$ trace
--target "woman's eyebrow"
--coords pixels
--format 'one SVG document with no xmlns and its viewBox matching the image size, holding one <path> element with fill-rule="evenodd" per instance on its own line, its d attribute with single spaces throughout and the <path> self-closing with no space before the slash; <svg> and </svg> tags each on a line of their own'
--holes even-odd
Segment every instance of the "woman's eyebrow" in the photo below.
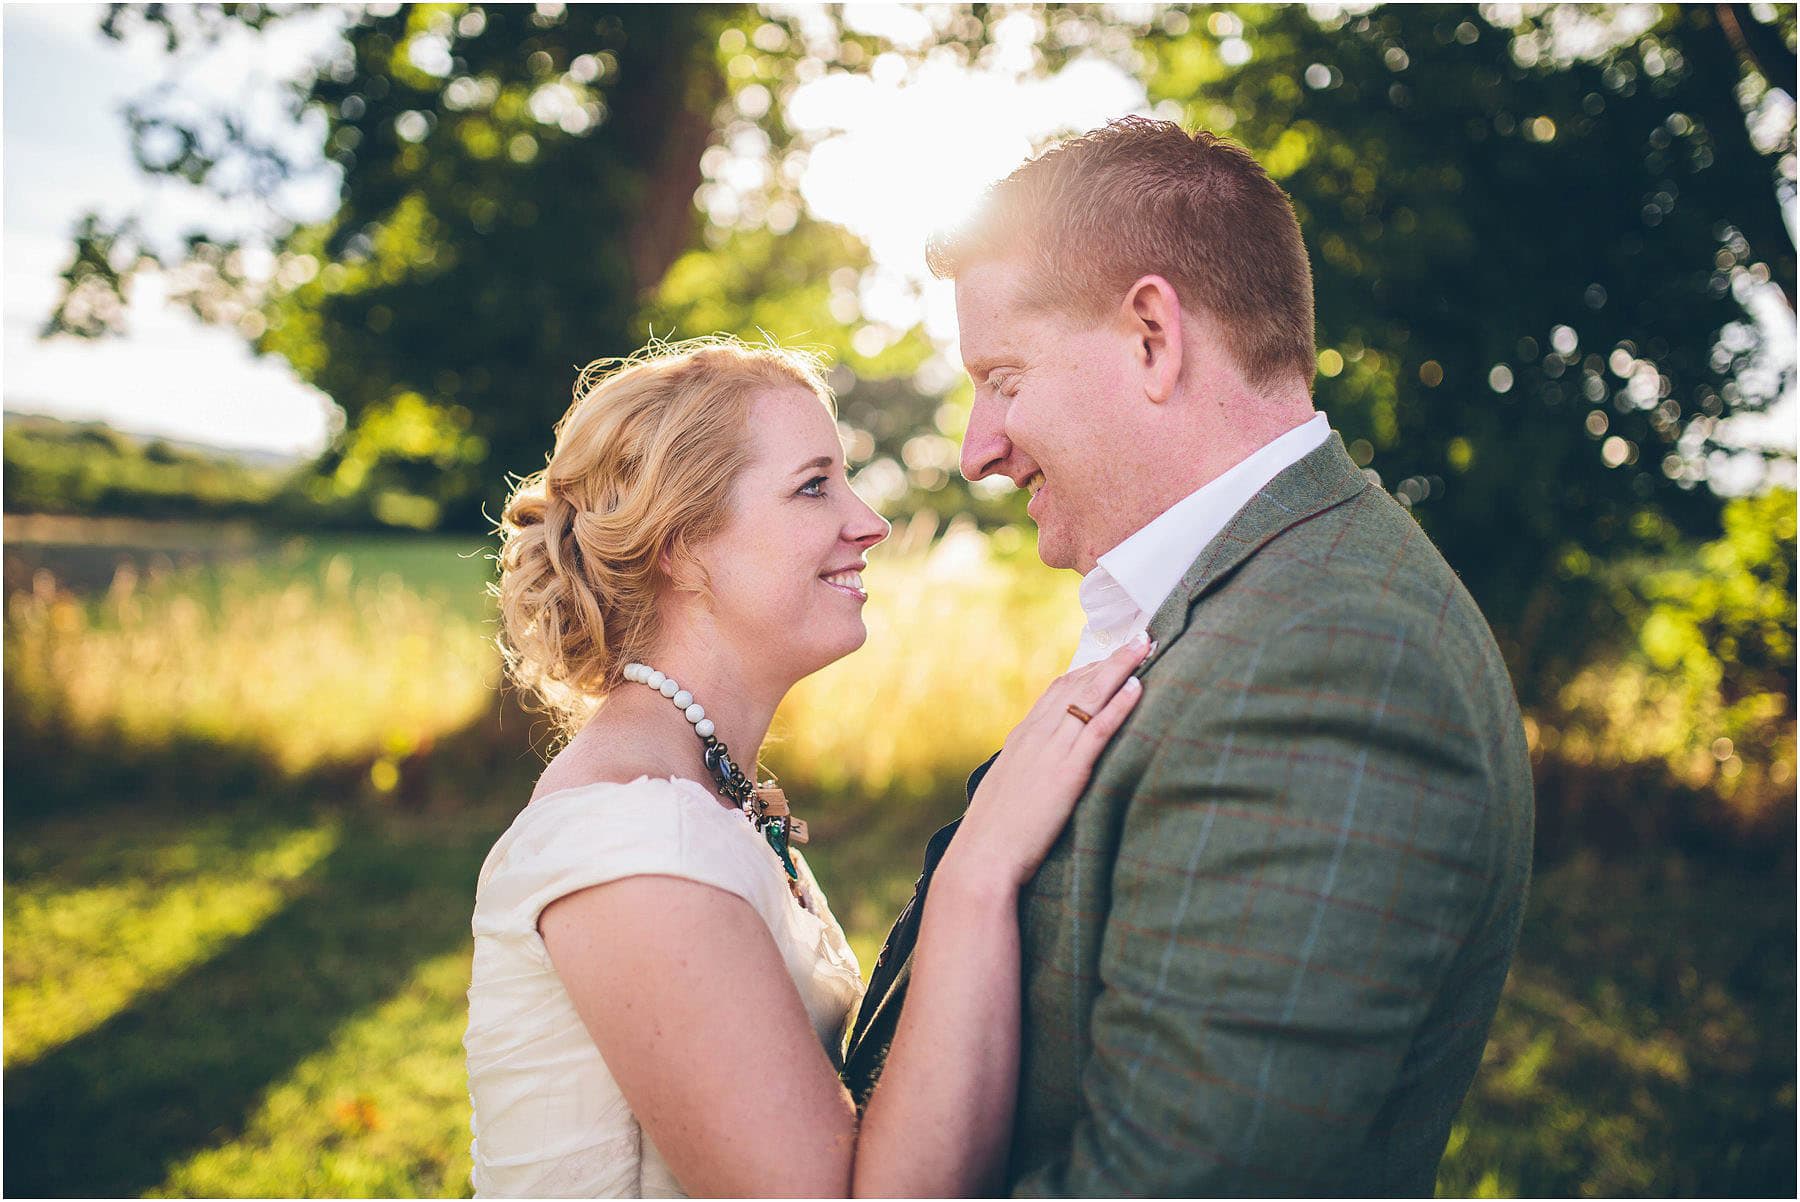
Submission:
<svg viewBox="0 0 1800 1202">
<path fill-rule="evenodd" d="M 830 456 L 819 456 L 795 468 L 793 474 L 830 469 L 836 461 Z"/>
</svg>

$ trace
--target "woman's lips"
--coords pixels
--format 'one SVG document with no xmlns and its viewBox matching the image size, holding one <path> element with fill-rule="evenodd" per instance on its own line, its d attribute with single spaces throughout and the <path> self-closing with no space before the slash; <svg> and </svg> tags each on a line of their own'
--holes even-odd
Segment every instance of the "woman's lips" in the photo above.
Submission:
<svg viewBox="0 0 1800 1202">
<path fill-rule="evenodd" d="M 822 576 L 821 580 L 829 587 L 862 601 L 867 601 L 867 594 L 863 587 L 860 571 L 845 571 Z"/>
</svg>

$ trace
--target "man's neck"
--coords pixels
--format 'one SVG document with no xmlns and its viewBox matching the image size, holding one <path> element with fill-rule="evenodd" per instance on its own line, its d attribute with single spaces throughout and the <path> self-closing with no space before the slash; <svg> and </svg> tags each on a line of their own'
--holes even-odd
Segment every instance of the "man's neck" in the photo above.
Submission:
<svg viewBox="0 0 1800 1202">
<path fill-rule="evenodd" d="M 1249 501 L 1274 478 L 1320 446 L 1331 434 L 1323 415 L 1315 414 L 1159 511 L 1133 533 L 1096 559 L 1095 569 L 1084 578 L 1085 599 L 1099 603 L 1107 594 L 1106 583 L 1117 584 L 1147 619 L 1163 602 L 1191 563 Z"/>
<path fill-rule="evenodd" d="M 1287 404 L 1271 410 L 1258 403 L 1247 408 L 1257 419 L 1235 429 L 1222 425 L 1212 430 L 1193 429 L 1187 436 L 1164 442 L 1158 447 L 1159 470 L 1142 477 L 1142 490 L 1133 499 L 1130 520 L 1119 523 L 1118 533 L 1105 549 L 1098 551 L 1082 575 L 1087 575 L 1099 561 L 1175 506 L 1219 480 L 1264 449 L 1320 416 L 1306 397 L 1304 404 Z"/>
</svg>

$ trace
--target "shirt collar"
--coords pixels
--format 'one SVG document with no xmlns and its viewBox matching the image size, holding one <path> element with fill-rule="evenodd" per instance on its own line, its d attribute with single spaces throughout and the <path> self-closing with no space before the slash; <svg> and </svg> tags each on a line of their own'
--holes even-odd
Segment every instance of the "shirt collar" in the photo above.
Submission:
<svg viewBox="0 0 1800 1202">
<path fill-rule="evenodd" d="M 1098 557 L 1096 568 L 1084 578 L 1078 593 L 1085 611 L 1088 607 L 1091 581 L 1096 602 L 1110 593 L 1103 587 L 1109 583 L 1121 588 L 1144 617 L 1155 614 L 1195 560 L 1247 502 L 1280 473 L 1325 442 L 1331 433 L 1327 416 L 1316 412 L 1312 418 L 1268 443 L 1224 473 L 1181 500 L 1111 550 Z"/>
</svg>

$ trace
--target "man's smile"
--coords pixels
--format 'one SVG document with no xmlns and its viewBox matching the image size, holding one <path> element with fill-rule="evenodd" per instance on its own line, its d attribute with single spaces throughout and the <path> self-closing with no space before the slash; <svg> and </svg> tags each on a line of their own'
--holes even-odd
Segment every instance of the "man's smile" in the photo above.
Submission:
<svg viewBox="0 0 1800 1202">
<path fill-rule="evenodd" d="M 1027 511 L 1034 521 L 1039 520 L 1039 511 L 1041 507 L 1041 499 L 1045 491 L 1045 480 L 1041 471 L 1034 473 L 1021 484 L 1030 493 L 1030 499 L 1027 506 Z"/>
</svg>

